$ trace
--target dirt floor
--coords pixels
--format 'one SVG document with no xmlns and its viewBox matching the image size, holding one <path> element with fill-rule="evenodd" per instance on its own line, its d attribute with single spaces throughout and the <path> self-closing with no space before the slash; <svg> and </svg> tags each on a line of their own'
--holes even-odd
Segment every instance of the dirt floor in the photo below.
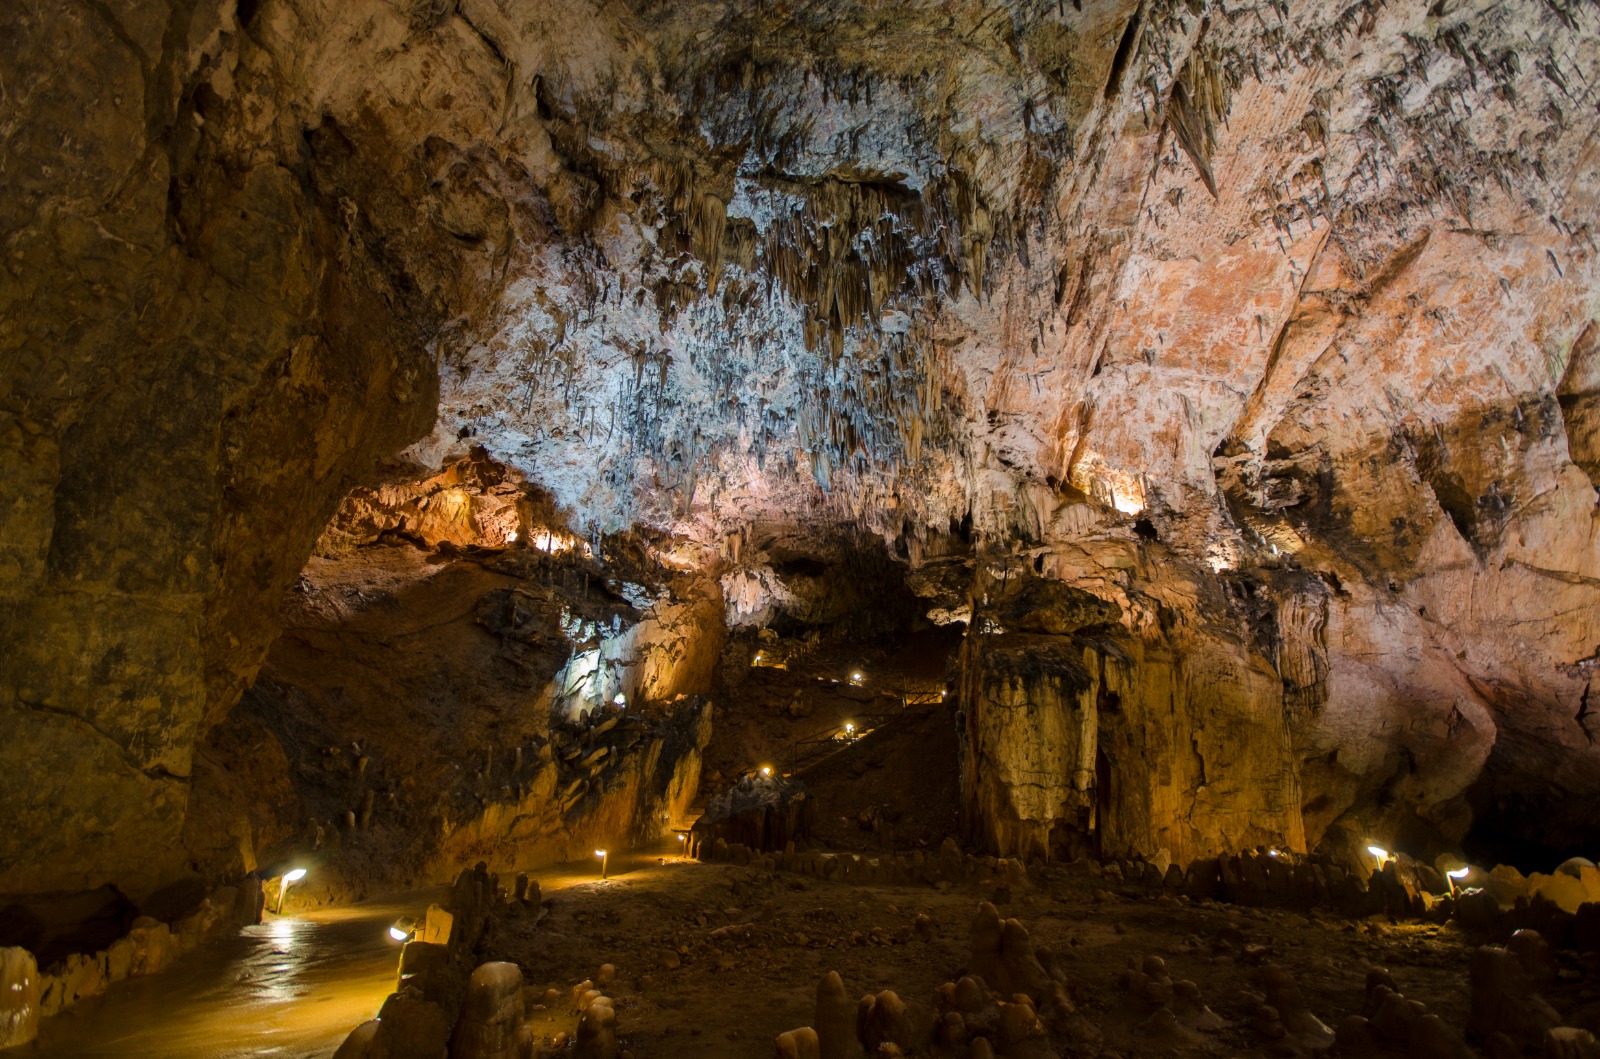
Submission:
<svg viewBox="0 0 1600 1059">
<path fill-rule="evenodd" d="M 852 997 L 891 988 L 909 1003 L 930 1005 L 940 984 L 957 979 L 972 961 L 972 922 L 981 899 L 997 898 L 1002 916 L 1021 919 L 1036 946 L 1048 946 L 1070 978 L 1073 999 L 1098 1039 L 1062 1054 L 1100 1057 L 1178 1054 L 1134 1032 L 1144 1016 L 1118 978 L 1149 955 L 1164 957 L 1170 977 L 1195 981 L 1206 1004 L 1227 1022 L 1184 1053 L 1241 1056 L 1296 1054 L 1253 1028 L 1264 966 L 1275 962 L 1291 971 L 1312 1013 L 1330 1026 L 1362 1010 L 1369 967 L 1386 966 L 1402 994 L 1424 1003 L 1460 1034 L 1469 1006 L 1466 965 L 1473 946 L 1455 927 L 1352 920 L 1105 891 L 1105 881 L 1058 868 L 1035 869 L 1027 892 L 1011 893 L 991 878 L 943 892 L 929 886 L 867 886 L 819 881 L 792 874 L 666 858 L 658 864 L 608 882 L 579 885 L 552 895 L 541 918 L 508 921 L 492 941 L 491 957 L 520 963 L 533 1001 L 552 988 L 561 994 L 530 1016 L 543 1047 L 553 1047 L 576 1026 L 573 988 L 612 963 L 616 980 L 603 988 L 615 999 L 622 1046 L 635 1056 L 709 1058 L 771 1056 L 775 1035 L 812 1022 L 818 980 L 829 970 L 839 971 Z M 1569 1022 L 1600 1030 L 1600 968 L 1563 955 L 1560 978 L 1546 992 Z"/>
</svg>

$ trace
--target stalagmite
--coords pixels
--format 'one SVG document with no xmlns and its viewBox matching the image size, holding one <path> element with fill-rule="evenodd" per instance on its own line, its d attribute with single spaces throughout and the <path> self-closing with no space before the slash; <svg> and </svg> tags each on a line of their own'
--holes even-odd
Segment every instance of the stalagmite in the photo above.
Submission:
<svg viewBox="0 0 1600 1059">
<path fill-rule="evenodd" d="M 576 1038 L 576 1054 L 582 1059 L 616 1059 L 619 1051 L 616 1033 L 616 1015 L 611 998 L 600 996 L 584 1008 L 578 1023 Z"/>
<path fill-rule="evenodd" d="M 808 1026 L 780 1034 L 776 1041 L 776 1059 L 820 1059 L 821 1055 L 819 1040 L 817 1032 Z"/>
<path fill-rule="evenodd" d="M 818 986 L 814 1024 L 821 1059 L 858 1059 L 863 1053 L 857 1035 L 857 1003 L 851 999 L 839 974 L 830 970 L 822 979 Z"/>
</svg>

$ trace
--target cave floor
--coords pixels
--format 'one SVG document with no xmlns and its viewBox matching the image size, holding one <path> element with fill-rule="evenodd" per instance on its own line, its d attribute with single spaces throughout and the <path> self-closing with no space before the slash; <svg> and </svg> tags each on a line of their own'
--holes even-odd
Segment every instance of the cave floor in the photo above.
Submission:
<svg viewBox="0 0 1600 1059">
<path fill-rule="evenodd" d="M 863 886 L 669 858 L 655 868 L 609 882 L 580 885 L 553 895 L 540 922 L 510 920 L 491 942 L 491 957 L 521 964 L 533 1000 L 552 988 L 562 995 L 529 1017 L 543 1045 L 575 1029 L 574 986 L 611 962 L 617 978 L 604 990 L 614 997 L 623 1047 L 639 1057 L 745 1057 L 770 1055 L 776 1034 L 811 1023 L 817 982 L 828 970 L 838 970 L 852 996 L 891 988 L 908 1001 L 930 1002 L 938 986 L 959 976 L 970 955 L 970 926 L 979 901 L 996 893 L 980 883 L 942 893 L 928 886 Z M 1312 1011 L 1331 1027 L 1363 1007 L 1368 967 L 1387 966 L 1404 994 L 1425 1004 L 1459 1032 L 1467 1017 L 1469 941 L 1452 926 L 1363 921 L 1106 892 L 1102 881 L 1053 868 L 1001 907 L 1001 915 L 1022 919 L 1037 945 L 1050 946 L 1077 984 L 1080 1011 L 1104 1033 L 1103 1048 L 1073 1054 L 1149 1055 L 1130 1034 L 1135 1019 L 1124 1013 L 1118 975 L 1148 954 L 1164 957 L 1172 978 L 1195 980 L 1207 1005 L 1230 1022 L 1196 1054 L 1279 1055 L 1249 1024 L 1263 965 L 1274 962 L 1292 971 Z M 1592 967 L 1587 975 L 1566 974 L 1568 1020 L 1588 1026 L 1600 1019 L 1600 1003 L 1574 1013 L 1578 985 L 1595 981 Z M 925 938 L 914 929 L 919 913 L 933 921 Z"/>
<path fill-rule="evenodd" d="M 1292 971 L 1311 1011 L 1331 1026 L 1363 1006 L 1367 968 L 1387 966 L 1401 990 L 1459 1029 L 1467 1018 L 1469 940 L 1452 926 L 1361 921 L 1108 891 L 1102 880 L 1054 868 L 1037 871 L 1027 892 L 1008 893 L 988 879 L 943 892 L 927 886 L 865 886 L 682 859 L 673 841 L 613 856 L 607 882 L 585 861 L 534 872 L 546 897 L 543 915 L 497 919 L 482 958 L 515 960 L 524 970 L 534 1031 L 546 1050 L 577 1027 L 572 988 L 610 962 L 622 1046 L 639 1057 L 741 1057 L 769 1055 L 777 1033 L 811 1023 L 816 984 L 829 969 L 839 971 L 852 995 L 892 988 L 908 1001 L 929 1002 L 940 985 L 959 976 L 970 957 L 970 926 L 979 901 L 995 897 L 1004 916 L 1022 919 L 1036 944 L 1058 953 L 1083 1015 L 1103 1033 L 1103 1047 L 1073 1054 L 1134 1056 L 1166 1053 L 1141 1049 L 1117 980 L 1123 969 L 1149 955 L 1162 956 L 1173 978 L 1196 981 L 1205 1002 L 1228 1021 L 1196 1054 L 1269 1055 L 1272 1045 L 1250 1027 L 1263 965 L 1274 962 Z M 44 1024 L 34 1054 L 52 1057 L 326 1057 L 358 1022 L 371 1017 L 392 986 L 397 950 L 383 935 L 394 917 L 418 913 L 443 891 L 427 891 L 269 922 L 193 954 L 162 975 L 124 984 Z M 1600 1029 L 1595 968 L 1568 963 L 1551 998 L 1570 1023 Z M 931 921 L 925 935 L 914 928 L 919 913 Z"/>
</svg>

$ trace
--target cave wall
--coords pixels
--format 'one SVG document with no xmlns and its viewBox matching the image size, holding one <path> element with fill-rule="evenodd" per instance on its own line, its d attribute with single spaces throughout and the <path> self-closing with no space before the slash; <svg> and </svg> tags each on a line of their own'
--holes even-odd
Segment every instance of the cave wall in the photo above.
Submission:
<svg viewBox="0 0 1600 1059">
<path fill-rule="evenodd" d="M 215 5 L 10 4 L 0 16 L 0 48 L 10 84 L 0 227 L 7 253 L 0 288 L 0 363 L 5 364 L 0 426 L 7 472 L 0 481 L 0 714 L 0 798 L 9 822 L 0 841 L 0 893 L 85 889 L 110 881 L 142 895 L 186 871 L 179 841 L 196 739 L 237 699 L 274 634 L 273 609 L 341 497 L 375 459 L 428 429 L 436 399 L 435 373 L 420 341 L 410 292 L 395 290 L 390 265 L 339 214 L 337 189 L 318 183 L 305 151 L 239 143 L 223 135 L 245 93 L 233 17 Z"/>
</svg>

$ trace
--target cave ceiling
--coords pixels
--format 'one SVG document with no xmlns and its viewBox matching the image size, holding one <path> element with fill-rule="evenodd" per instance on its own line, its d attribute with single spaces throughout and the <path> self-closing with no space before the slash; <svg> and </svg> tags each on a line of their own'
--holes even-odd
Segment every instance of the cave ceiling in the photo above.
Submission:
<svg viewBox="0 0 1600 1059">
<path fill-rule="evenodd" d="M 1556 5 L 1414 4 L 608 4 L 562 13 L 469 1 L 406 5 L 262 4 L 243 27 L 238 84 L 269 78 L 276 108 L 255 116 L 303 129 L 313 171 L 431 299 L 440 392 L 436 425 L 410 455 L 435 466 L 479 444 L 551 491 L 592 532 L 645 524 L 710 542 L 757 521 L 856 521 L 889 538 L 920 538 L 966 519 L 987 539 L 1038 544 L 1149 520 L 1181 558 L 1221 570 L 1258 555 L 1313 552 L 1377 581 L 1409 577 L 1438 524 L 1482 561 L 1527 506 L 1587 497 L 1557 404 L 1566 378 L 1594 359 L 1595 53 L 1591 9 Z"/>
</svg>

